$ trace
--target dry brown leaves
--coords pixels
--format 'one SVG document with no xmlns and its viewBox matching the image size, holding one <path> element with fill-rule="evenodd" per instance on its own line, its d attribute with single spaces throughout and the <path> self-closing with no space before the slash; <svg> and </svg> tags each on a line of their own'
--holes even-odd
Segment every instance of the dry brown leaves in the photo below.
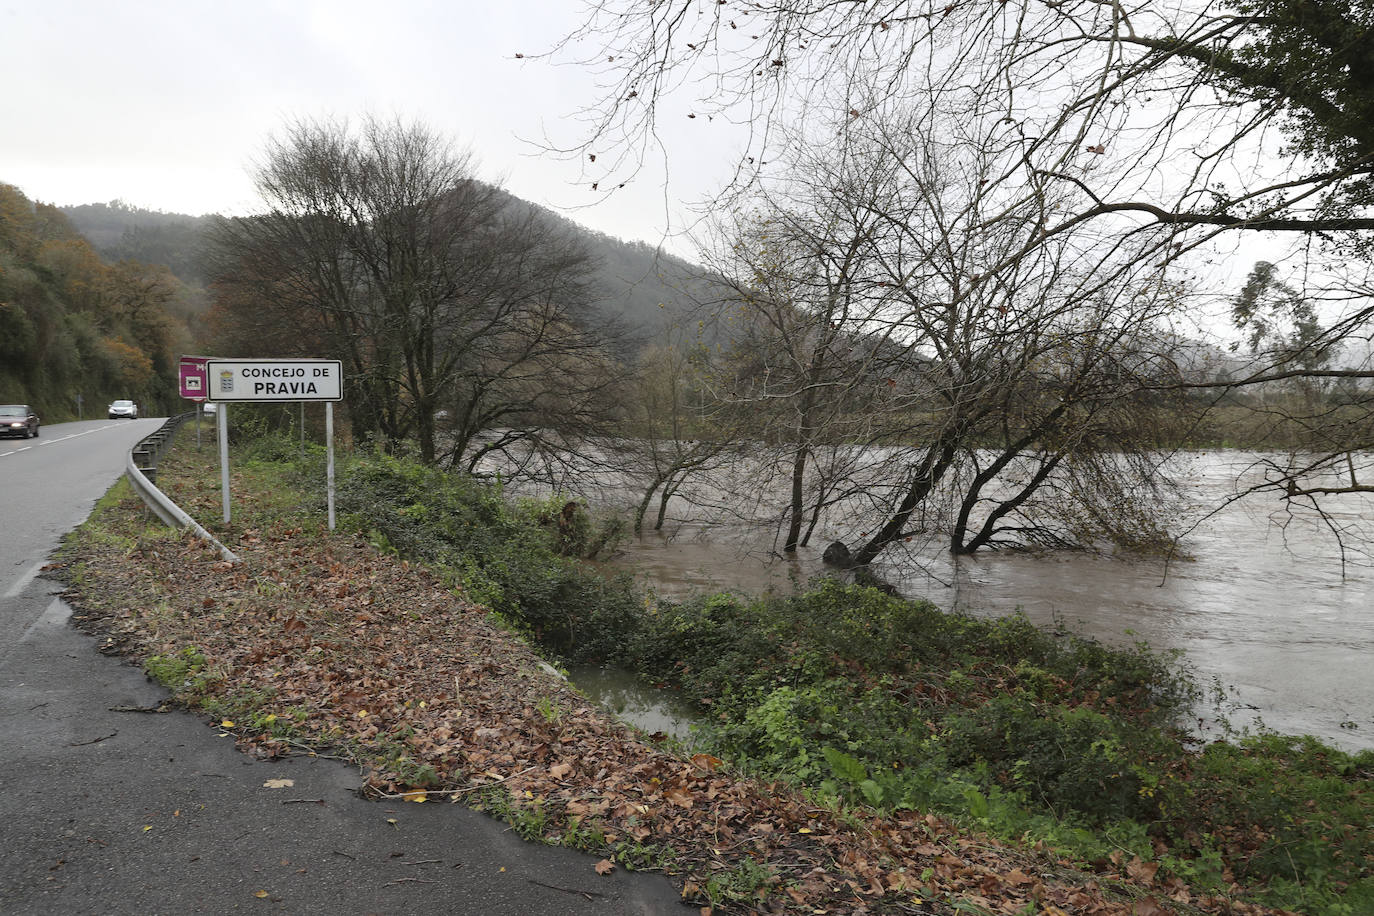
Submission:
<svg viewBox="0 0 1374 916">
<path fill-rule="evenodd" d="M 748 859 L 766 866 L 776 878 L 757 912 L 946 912 L 946 901 L 961 899 L 995 914 L 1033 912 L 1141 916 L 1177 911 L 1259 915 L 1266 910 L 1223 900 L 1196 899 L 1181 885 L 1160 886 L 1147 863 L 1126 863 L 1110 896 L 1095 881 L 1050 860 L 960 833 L 936 817 L 910 813 L 845 822 L 785 786 L 736 778 L 709 754 L 681 757 L 640 738 L 541 667 L 535 653 L 420 569 L 378 553 L 358 540 L 288 529 L 245 532 L 232 546 L 244 562 L 228 565 L 193 540 L 146 539 L 132 554 L 108 544 L 84 549 L 84 583 L 72 595 L 82 621 L 124 652 L 140 659 L 194 645 L 206 655 L 218 694 L 262 697 L 257 730 L 238 723 L 238 741 L 251 754 L 275 755 L 309 748 L 347 754 L 373 768 L 367 784 L 379 794 L 412 799 L 464 798 L 483 787 L 499 786 L 515 805 L 541 805 L 555 837 L 573 820 L 600 827 L 609 843 L 665 844 L 677 851 L 676 874 L 688 899 L 699 899 L 705 880 Z M 286 739 L 261 726 L 268 715 L 296 722 Z M 137 506 L 125 506 L 131 527 L 140 520 Z M 400 747 L 408 760 L 382 763 Z M 417 786 L 417 774 L 431 772 L 435 779 Z"/>
</svg>

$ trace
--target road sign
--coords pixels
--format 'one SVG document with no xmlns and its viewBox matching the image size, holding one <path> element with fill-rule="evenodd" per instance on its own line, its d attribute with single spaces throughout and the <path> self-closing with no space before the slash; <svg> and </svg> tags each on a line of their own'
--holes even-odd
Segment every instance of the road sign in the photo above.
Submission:
<svg viewBox="0 0 1374 916">
<path fill-rule="evenodd" d="M 178 363 L 179 391 L 182 398 L 198 402 L 205 400 L 208 387 L 205 368 L 208 358 L 196 356 L 181 356 Z"/>
<path fill-rule="evenodd" d="M 211 402 L 263 402 L 342 401 L 342 367 L 340 361 L 307 359 L 297 360 L 227 360 L 209 359 L 206 365 L 207 395 Z"/>
</svg>

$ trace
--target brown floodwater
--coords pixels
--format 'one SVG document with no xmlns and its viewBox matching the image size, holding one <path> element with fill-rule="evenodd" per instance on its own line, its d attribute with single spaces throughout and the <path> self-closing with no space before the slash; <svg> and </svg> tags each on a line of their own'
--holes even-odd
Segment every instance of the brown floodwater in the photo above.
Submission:
<svg viewBox="0 0 1374 916">
<path fill-rule="evenodd" d="M 1344 563 L 1326 522 L 1312 514 L 1288 512 L 1275 496 L 1247 498 L 1207 515 L 1236 489 L 1236 480 L 1250 484 L 1264 472 L 1249 455 L 1216 453 L 1187 456 L 1180 474 L 1193 518 L 1202 519 L 1184 541 L 1187 559 L 1124 558 L 1077 553 L 992 552 L 955 560 L 935 542 L 895 560 L 884 560 L 877 571 L 908 597 L 924 597 L 944 608 L 987 617 L 1021 612 L 1038 624 L 1057 626 L 1119 646 L 1142 642 L 1158 650 L 1178 650 L 1204 689 L 1218 684 L 1228 696 L 1230 724 L 1236 728 L 1266 727 L 1284 734 L 1311 734 L 1347 749 L 1374 748 L 1374 572 L 1355 555 Z M 666 598 L 725 588 L 747 593 L 788 589 L 826 571 L 819 554 L 832 535 L 822 530 L 795 558 L 780 558 L 772 550 L 777 531 L 706 523 L 698 514 L 685 509 L 671 514 L 688 519 L 627 544 L 614 564 L 630 569 Z M 1374 497 L 1347 497 L 1333 523 L 1374 536 Z M 1203 735 L 1220 735 L 1215 716 L 1200 709 Z"/>
</svg>

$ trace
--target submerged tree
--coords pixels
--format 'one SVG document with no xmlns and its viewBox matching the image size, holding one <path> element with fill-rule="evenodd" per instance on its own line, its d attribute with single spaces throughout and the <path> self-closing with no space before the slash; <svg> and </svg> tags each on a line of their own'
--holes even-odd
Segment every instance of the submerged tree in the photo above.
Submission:
<svg viewBox="0 0 1374 916">
<path fill-rule="evenodd" d="M 1056 281 L 1084 305 L 1093 300 L 1079 274 L 1116 280 L 1097 292 L 1108 305 L 1135 289 L 1162 289 L 1171 267 L 1220 236 L 1246 234 L 1293 240 L 1307 278 L 1300 295 L 1321 318 L 1282 346 L 1263 347 L 1250 366 L 1221 383 L 1171 376 L 1167 354 L 1172 336 L 1092 331 L 1098 320 L 1081 311 L 1075 337 L 1146 346 L 1143 362 L 1123 351 L 1103 361 L 1082 363 L 1045 338 L 1028 337 L 1029 350 L 1048 348 L 1044 362 L 1078 366 L 1099 376 L 1086 390 L 1109 391 L 1122 366 L 1143 372 L 1151 396 L 1118 393 L 1117 404 L 1163 396 L 1185 384 L 1218 392 L 1300 385 L 1317 394 L 1322 451 L 1273 476 L 1280 490 L 1314 495 L 1362 489 L 1371 472 L 1353 454 L 1370 422 L 1371 370 L 1368 346 L 1346 346 L 1343 366 L 1316 365 L 1309 359 L 1374 335 L 1374 307 L 1368 293 L 1374 223 L 1374 135 L 1369 128 L 1374 72 L 1366 59 L 1374 21 L 1366 7 L 1245 0 L 1194 7 L 1149 2 L 1128 7 L 1091 1 L 921 4 L 909 0 L 840 4 L 807 0 L 700 6 L 685 0 L 598 0 L 583 25 L 554 55 L 589 49 L 606 91 L 583 111 L 589 130 L 565 148 L 584 155 L 601 188 L 615 188 L 632 175 L 666 118 L 692 114 L 694 126 L 733 120 L 750 125 L 730 189 L 741 198 L 786 180 L 799 155 L 820 146 L 838 161 L 895 107 L 905 108 L 957 161 L 959 149 L 989 153 L 978 195 L 980 219 L 963 226 L 969 236 L 991 225 L 999 246 L 951 246 L 949 261 L 962 251 L 968 270 L 940 274 L 927 289 L 944 289 L 922 311 L 953 329 L 999 300 L 1014 315 L 1017 300 L 1045 301 L 1042 285 L 1011 289 L 1059 262 Z M 936 447 L 912 465 L 912 482 L 882 538 L 905 528 L 896 518 L 925 501 L 920 492 L 954 467 L 959 450 Z M 1098 255 L 1071 271 L 1086 236 L 1136 267 L 1106 269 Z M 919 271 L 892 270 L 899 288 L 910 288 Z M 947 227 L 963 204 L 944 202 L 940 218 Z M 913 177 L 911 199 L 937 202 Z M 940 372 L 975 368 L 940 358 Z M 1340 487 L 1325 479 L 1340 467 L 1349 479 Z M 1158 270 L 1154 285 L 1129 278 Z M 1116 413 L 1095 411 L 1092 427 Z M 1079 387 L 1061 392 L 1077 404 Z M 1330 410 L 1337 388 L 1343 409 Z M 1016 422 L 1003 438 L 1014 443 Z M 903 259 L 920 260 L 908 246 Z"/>
<path fill-rule="evenodd" d="M 664 528 L 670 502 L 683 494 L 693 478 L 737 462 L 741 439 L 733 419 L 710 394 L 710 349 L 684 333 L 680 327 L 671 326 L 665 330 L 659 343 L 643 350 L 630 383 L 631 396 L 625 419 L 630 438 L 620 445 L 628 461 L 629 477 L 639 482 L 640 493 L 634 514 L 633 531 L 641 534 L 654 502 L 658 501 L 651 528 L 656 531 Z"/>
<path fill-rule="evenodd" d="M 893 327 L 884 319 L 889 299 L 873 282 L 869 236 L 877 230 L 877 215 L 847 209 L 855 202 L 844 195 L 793 187 L 801 199 L 761 200 L 757 208 L 721 229 L 719 252 L 707 252 L 708 260 L 724 279 L 729 293 L 718 305 L 716 319 L 727 350 L 713 387 L 713 395 L 749 434 L 755 448 L 751 459 L 762 469 L 779 469 L 786 479 L 781 547 L 788 554 L 809 543 L 823 510 L 848 494 L 845 481 L 861 460 L 860 449 L 885 435 L 874 420 L 892 401 L 898 377 L 913 370 L 910 348 L 893 342 Z"/>
<path fill-rule="evenodd" d="M 1139 231 L 1126 239 L 1082 229 L 1045 242 L 1043 216 L 1060 204 L 1048 191 L 1031 200 L 1001 180 L 1015 144 L 958 142 L 911 112 L 895 109 L 842 127 L 844 142 L 792 160 L 786 179 L 770 186 L 763 215 L 748 220 L 720 260 L 735 267 L 737 297 L 726 304 L 740 325 L 731 395 L 760 418 L 754 428 L 787 452 L 788 547 L 801 542 L 805 484 L 809 479 L 812 521 L 821 508 L 843 505 L 841 525 L 860 538 L 851 561 L 866 565 L 897 544 L 939 528 L 956 554 L 1010 545 L 1086 546 L 1105 539 L 1134 543 L 1161 540 L 1158 504 L 1128 495 L 1158 491 L 1157 467 L 1144 453 L 1157 443 L 1152 426 L 1168 409 L 1160 384 L 1179 377 L 1167 324 L 1178 307 L 1177 291 L 1153 257 L 1171 243 L 1170 232 Z M 849 460 L 822 468 L 809 463 L 823 442 L 842 445 Z"/>
</svg>

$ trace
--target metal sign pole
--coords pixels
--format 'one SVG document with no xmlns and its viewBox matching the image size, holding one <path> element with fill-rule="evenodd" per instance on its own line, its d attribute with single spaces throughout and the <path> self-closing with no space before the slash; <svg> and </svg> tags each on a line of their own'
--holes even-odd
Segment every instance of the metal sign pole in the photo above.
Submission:
<svg viewBox="0 0 1374 916">
<path fill-rule="evenodd" d="M 223 523 L 227 524 L 231 521 L 230 487 L 228 440 L 227 403 L 217 403 L 217 424 L 220 455 L 223 519 Z"/>
<path fill-rule="evenodd" d="M 335 530 L 335 472 L 333 432 L 334 425 L 333 418 L 332 401 L 325 401 L 326 417 L 327 461 L 327 491 L 328 525 L 330 531 Z"/>
</svg>

